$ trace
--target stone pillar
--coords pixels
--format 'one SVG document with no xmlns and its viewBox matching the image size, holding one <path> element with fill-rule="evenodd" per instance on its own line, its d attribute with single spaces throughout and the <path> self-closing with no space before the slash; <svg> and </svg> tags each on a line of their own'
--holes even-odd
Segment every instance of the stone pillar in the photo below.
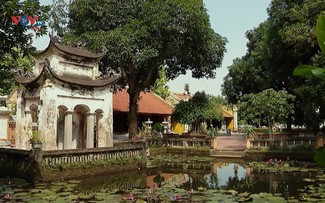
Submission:
<svg viewBox="0 0 325 203">
<path fill-rule="evenodd" d="M 6 108 L 6 107 L 2 106 L 0 108 L 0 139 L 6 139 L 6 140 L 8 139 L 8 135 L 7 130 L 10 111 Z"/>
<path fill-rule="evenodd" d="M 94 148 L 94 128 L 95 114 L 89 113 L 87 115 L 87 133 L 86 144 L 86 148 Z"/>
<path fill-rule="evenodd" d="M 163 132 L 164 134 L 169 133 L 168 127 L 169 129 L 169 124 L 164 117 L 164 121 L 162 123 L 163 128 Z"/>
<path fill-rule="evenodd" d="M 252 138 L 250 136 L 246 136 L 246 149 L 250 149 L 252 146 L 251 141 L 252 143 Z"/>
<path fill-rule="evenodd" d="M 20 143 L 22 144 L 21 148 L 24 149 L 29 149 L 31 148 L 29 142 L 30 137 L 31 139 L 32 133 L 33 122 L 32 119 L 32 111 L 28 110 L 25 110 L 25 128 L 23 128 L 23 135 L 20 136 L 22 136 L 21 139 L 22 142 Z"/>
<path fill-rule="evenodd" d="M 172 129 L 172 127 L 171 116 L 168 116 L 167 118 L 168 126 L 167 133 L 170 133 Z"/>
<path fill-rule="evenodd" d="M 217 148 L 217 138 L 213 138 L 211 139 L 212 141 L 212 147 L 215 151 Z"/>
<path fill-rule="evenodd" d="M 236 105 L 233 105 L 233 115 L 234 127 L 233 131 L 236 132 L 238 131 L 238 113 L 237 115 L 238 109 Z"/>
<path fill-rule="evenodd" d="M 71 149 L 72 147 L 72 125 L 73 127 L 72 122 L 72 115 L 73 111 L 66 111 L 65 118 L 65 123 L 64 128 L 65 126 L 64 133 L 64 149 Z"/>
</svg>

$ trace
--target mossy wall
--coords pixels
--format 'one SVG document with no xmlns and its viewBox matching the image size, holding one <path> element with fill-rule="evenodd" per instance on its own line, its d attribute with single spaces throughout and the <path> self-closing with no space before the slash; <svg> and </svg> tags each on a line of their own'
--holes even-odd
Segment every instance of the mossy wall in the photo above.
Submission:
<svg viewBox="0 0 325 203">
<path fill-rule="evenodd" d="M 32 169 L 35 165 L 35 164 L 32 158 L 33 154 L 33 151 L 13 149 L 7 148 L 1 148 L 0 151 L 0 175 L 3 177 L 9 176 L 12 177 L 22 178 L 30 182 L 33 181 L 36 175 L 36 170 Z"/>
</svg>

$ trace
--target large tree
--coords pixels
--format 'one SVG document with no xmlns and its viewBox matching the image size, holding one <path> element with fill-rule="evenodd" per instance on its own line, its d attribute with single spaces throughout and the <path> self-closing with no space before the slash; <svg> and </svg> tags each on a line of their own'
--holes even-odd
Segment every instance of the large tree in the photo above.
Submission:
<svg viewBox="0 0 325 203">
<path fill-rule="evenodd" d="M 295 0 L 291 1 L 281 0 L 273 0 L 268 9 L 269 18 L 254 29 L 247 32 L 246 35 L 248 39 L 247 47 L 248 47 L 246 55 L 235 61 L 229 68 L 229 73 L 225 78 L 223 86 L 223 93 L 229 101 L 236 103 L 241 100 L 243 95 L 253 93 L 257 93 L 265 89 L 272 88 L 276 90 L 280 90 L 284 89 L 291 94 L 295 94 L 298 98 L 295 103 L 296 115 L 294 119 L 295 124 L 300 124 L 303 122 L 302 118 L 303 112 L 299 103 L 302 98 L 295 89 L 308 85 L 304 79 L 292 76 L 293 69 L 299 64 L 315 65 L 313 59 L 319 55 L 319 47 L 317 44 L 315 24 L 318 17 L 325 9 L 325 5 L 323 0 L 305 1 Z M 291 127 L 292 119 L 287 119 L 287 126 Z M 304 101 L 308 101 L 307 97 Z M 312 106 L 310 102 L 308 106 Z"/>
<path fill-rule="evenodd" d="M 269 133 L 271 139 L 273 126 L 275 122 L 279 122 L 283 123 L 285 120 L 287 118 L 294 113 L 294 107 L 292 103 L 295 98 L 293 95 L 289 94 L 284 90 L 276 91 L 272 89 L 267 89 L 257 94 L 253 94 L 245 95 L 245 100 L 240 106 L 240 110 L 243 115 L 241 115 L 247 119 L 253 119 L 257 117 L 260 119 L 266 119 L 269 127 Z"/>
<path fill-rule="evenodd" d="M 65 40 L 73 43 L 84 42 L 89 49 L 93 51 L 98 51 L 107 50 L 107 54 L 103 62 L 107 68 L 120 69 L 122 76 L 128 85 L 129 101 L 129 132 L 130 138 L 136 137 L 137 129 L 137 102 L 141 91 L 152 86 L 156 79 L 160 68 L 166 64 L 166 72 L 168 79 L 172 79 L 181 74 L 185 74 L 187 69 L 192 71 L 192 76 L 196 78 L 208 77 L 214 77 L 216 68 L 220 67 L 225 50 L 226 39 L 214 32 L 211 27 L 207 13 L 202 0 L 131 0 L 127 1 L 109 0 L 75 0 L 70 4 L 69 25 L 70 33 L 66 34 L 64 38 Z"/>
<path fill-rule="evenodd" d="M 28 55 L 29 55 L 35 50 L 31 45 L 31 41 L 33 34 L 37 34 L 35 35 L 38 36 L 45 34 L 47 30 L 46 26 L 41 27 L 44 28 L 36 32 L 32 31 L 28 32 L 30 28 L 26 26 L 14 25 L 11 16 L 38 16 L 38 19 L 46 22 L 48 18 L 47 14 L 49 10 L 49 6 L 41 6 L 38 0 L 9 0 L 5 1 L 0 4 L 0 40 L 0 77 L 1 75 L 0 84 L 0 94 L 7 94 L 10 92 L 13 85 L 13 76 L 10 70 L 17 68 L 17 66 L 21 66 L 21 68 L 27 68 L 25 65 L 30 63 Z"/>
</svg>

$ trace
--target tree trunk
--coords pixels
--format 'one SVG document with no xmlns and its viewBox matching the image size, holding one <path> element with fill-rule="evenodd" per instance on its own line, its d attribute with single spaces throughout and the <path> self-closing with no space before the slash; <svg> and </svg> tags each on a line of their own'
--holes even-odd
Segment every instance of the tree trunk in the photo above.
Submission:
<svg viewBox="0 0 325 203">
<path fill-rule="evenodd" d="M 138 121 L 137 113 L 138 109 L 138 105 L 137 102 L 140 94 L 140 90 L 133 90 L 133 92 L 130 88 L 128 91 L 129 95 L 129 106 L 128 123 L 129 139 L 133 139 L 136 138 L 138 131 L 138 125 L 137 127 Z"/>
<path fill-rule="evenodd" d="M 268 120 L 269 134 L 269 139 L 272 140 L 272 144 L 273 143 L 272 136 L 272 126 L 270 116 L 268 116 Z"/>
<path fill-rule="evenodd" d="M 286 129 L 287 131 L 291 131 L 292 130 L 291 126 L 293 122 L 292 118 L 288 118 L 286 119 L 286 123 L 287 127 L 286 125 L 287 128 Z"/>
</svg>

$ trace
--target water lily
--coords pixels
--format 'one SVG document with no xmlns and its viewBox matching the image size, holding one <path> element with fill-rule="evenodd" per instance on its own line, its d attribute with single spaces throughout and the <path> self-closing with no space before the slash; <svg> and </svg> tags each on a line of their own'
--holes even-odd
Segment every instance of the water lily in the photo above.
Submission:
<svg viewBox="0 0 325 203">
<path fill-rule="evenodd" d="M 135 197 L 131 192 L 127 197 L 128 200 L 135 200 Z"/>
<path fill-rule="evenodd" d="M 8 193 L 3 197 L 7 200 L 11 200 L 12 196 Z"/>
<path fill-rule="evenodd" d="M 177 194 L 174 194 L 176 195 L 171 196 L 170 200 L 173 202 L 177 201 L 181 199 L 181 195 Z"/>
</svg>

